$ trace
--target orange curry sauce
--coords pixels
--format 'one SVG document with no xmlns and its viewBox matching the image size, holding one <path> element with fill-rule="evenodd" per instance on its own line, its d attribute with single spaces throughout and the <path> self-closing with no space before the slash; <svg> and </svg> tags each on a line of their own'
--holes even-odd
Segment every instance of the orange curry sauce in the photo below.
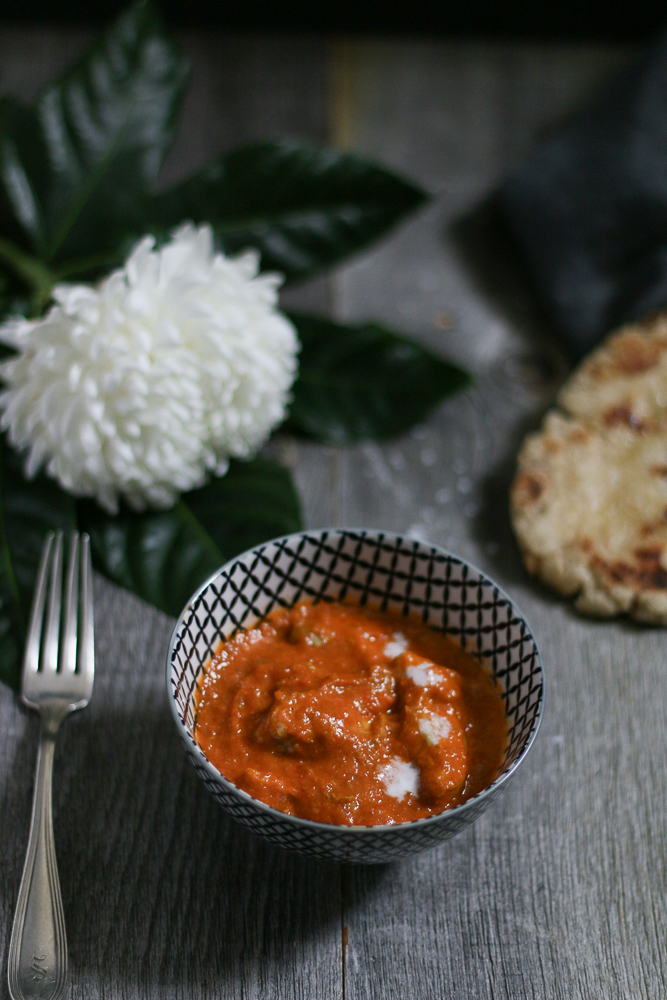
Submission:
<svg viewBox="0 0 667 1000">
<path fill-rule="evenodd" d="M 495 686 L 478 662 L 442 633 L 414 619 L 365 607 L 323 602 L 274 611 L 249 631 L 241 631 L 220 646 L 204 677 L 196 715 L 195 737 L 206 756 L 230 781 L 254 797 L 286 813 L 323 822 L 350 825 L 392 824 L 429 816 L 470 798 L 495 780 L 503 761 L 507 730 L 503 703 Z"/>
</svg>

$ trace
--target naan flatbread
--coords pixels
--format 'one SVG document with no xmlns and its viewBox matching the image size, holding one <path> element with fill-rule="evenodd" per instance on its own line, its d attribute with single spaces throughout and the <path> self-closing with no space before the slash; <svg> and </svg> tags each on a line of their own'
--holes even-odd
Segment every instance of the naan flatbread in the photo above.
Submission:
<svg viewBox="0 0 667 1000">
<path fill-rule="evenodd" d="M 519 454 L 518 471 L 511 492 L 512 521 L 528 570 L 560 593 L 576 598 L 576 607 L 584 613 L 608 617 L 624 612 L 641 621 L 667 625 L 667 315 L 661 315 L 646 323 L 623 328 L 584 360 L 561 391 L 558 399 L 561 409 L 547 413 L 541 432 L 528 436 Z"/>
</svg>

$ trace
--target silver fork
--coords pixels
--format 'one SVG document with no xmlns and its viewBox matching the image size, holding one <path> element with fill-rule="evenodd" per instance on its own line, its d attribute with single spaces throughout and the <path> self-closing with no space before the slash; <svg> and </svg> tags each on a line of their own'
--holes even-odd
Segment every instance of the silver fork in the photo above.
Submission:
<svg viewBox="0 0 667 1000">
<path fill-rule="evenodd" d="M 57 1000 L 63 993 L 67 972 L 67 943 L 53 835 L 51 781 L 55 742 L 60 723 L 70 712 L 88 705 L 92 692 L 94 677 L 94 649 L 92 575 L 89 537 L 72 532 L 65 589 L 65 606 L 62 633 L 60 628 L 63 566 L 63 533 L 59 531 L 45 539 L 34 597 L 23 663 L 21 697 L 25 704 L 39 711 L 42 719 L 30 835 L 9 948 L 8 983 L 12 1000 Z M 49 599 L 45 625 L 44 619 L 47 591 Z"/>
</svg>

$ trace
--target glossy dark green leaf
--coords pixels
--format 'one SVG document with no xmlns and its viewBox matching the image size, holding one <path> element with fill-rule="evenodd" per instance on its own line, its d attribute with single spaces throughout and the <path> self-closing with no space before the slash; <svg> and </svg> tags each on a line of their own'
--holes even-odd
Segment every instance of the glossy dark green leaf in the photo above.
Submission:
<svg viewBox="0 0 667 1000">
<path fill-rule="evenodd" d="M 51 167 L 43 128 L 34 109 L 25 105 L 14 97 L 6 96 L 0 99 L 0 232 L 5 239 L 9 239 L 25 250 L 39 248 L 44 240 L 44 220 L 45 202 L 51 181 Z"/>
<path fill-rule="evenodd" d="M 117 19 L 82 60 L 44 91 L 33 110 L 8 99 L 0 111 L 0 178 L 4 189 L 0 201 L 0 223 L 10 207 L 14 225 L 20 227 L 42 261 L 57 266 L 67 260 L 72 271 L 77 259 L 90 257 L 109 266 L 127 249 L 128 239 L 144 232 L 141 204 L 146 187 L 151 184 L 173 139 L 175 118 L 187 75 L 185 62 L 165 35 L 153 5 L 142 0 Z M 86 262 L 80 262 L 79 271 L 87 270 Z M 14 233 L 3 231 L 10 239 Z"/>
<path fill-rule="evenodd" d="M 53 481 L 42 475 L 29 482 L 24 478 L 19 457 L 7 444 L 3 436 L 0 440 L 0 679 L 14 688 L 18 688 L 25 633 L 44 536 L 50 530 L 61 528 L 65 531 L 75 526 L 75 507 L 73 499 L 61 491 Z"/>
<path fill-rule="evenodd" d="M 403 433 L 425 418 L 438 402 L 469 384 L 469 375 L 414 341 L 376 324 L 347 326 L 314 316 L 291 314 L 302 344 L 298 378 L 293 388 L 293 400 L 287 426 L 325 443 L 344 444 L 366 439 L 384 439 Z"/>
<path fill-rule="evenodd" d="M 235 252 L 254 246 L 261 251 L 263 270 L 279 269 L 288 279 L 302 279 L 368 245 L 426 199 L 424 192 L 391 173 L 359 157 L 288 140 L 252 145 L 235 151 L 153 201 L 146 209 L 154 224 L 167 230 L 185 219 L 212 224 L 226 251 Z"/>
<path fill-rule="evenodd" d="M 300 504 L 288 470 L 269 459 L 258 458 L 251 462 L 233 462 L 226 476 L 214 479 L 204 488 L 183 495 L 171 510 L 138 514 L 125 508 L 114 518 L 90 501 L 79 505 L 79 525 L 90 533 L 95 566 L 109 578 L 170 615 L 177 615 L 200 584 L 229 558 L 272 537 L 298 530 L 301 526 Z"/>
<path fill-rule="evenodd" d="M 0 322 L 12 314 L 23 313 L 28 306 L 26 286 L 20 281 L 10 268 L 4 266 L 0 260 Z M 7 352 L 5 345 L 0 344 L 0 360 Z"/>
</svg>

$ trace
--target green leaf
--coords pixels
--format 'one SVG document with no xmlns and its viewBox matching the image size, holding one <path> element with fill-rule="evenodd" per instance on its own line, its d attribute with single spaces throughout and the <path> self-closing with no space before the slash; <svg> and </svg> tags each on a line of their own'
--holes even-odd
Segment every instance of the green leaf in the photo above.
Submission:
<svg viewBox="0 0 667 1000">
<path fill-rule="evenodd" d="M 175 616 L 180 612 L 194 592 L 214 571 L 235 555 L 270 538 L 299 530 L 301 526 L 300 504 L 288 469 L 262 457 L 250 462 L 232 462 L 227 475 L 212 480 L 207 486 L 184 495 L 171 510 L 138 514 L 125 508 L 116 516 L 110 516 L 92 502 L 79 503 L 79 524 L 81 529 L 90 532 L 95 567 L 109 578 L 165 612 Z"/>
<path fill-rule="evenodd" d="M 4 320 L 8 315 L 24 314 L 30 305 L 25 297 L 25 287 L 13 270 L 5 265 L 0 254 L 0 321 Z M 0 344 L 0 359 L 5 356 L 8 351 L 6 345 Z"/>
<path fill-rule="evenodd" d="M 153 182 L 173 138 L 175 117 L 188 73 L 183 59 L 165 35 L 152 3 L 142 0 L 117 19 L 80 62 L 44 91 L 33 110 L 7 98 L 0 109 L 0 223 L 6 219 L 8 207 L 14 224 L 2 232 L 15 240 L 18 227 L 42 261 L 53 265 L 89 255 L 104 256 L 109 266 L 127 250 L 128 239 L 141 234 L 145 224 L 140 212 L 146 187 Z"/>
<path fill-rule="evenodd" d="M 46 195 L 51 179 L 51 169 L 44 133 L 35 111 L 14 97 L 7 96 L 0 98 L 0 230 L 4 236 L 24 249 L 33 249 L 38 247 L 43 239 L 43 221 L 44 205 L 41 199 Z"/>
<path fill-rule="evenodd" d="M 210 222 L 227 252 L 237 252 L 252 246 L 260 249 L 263 270 L 279 269 L 288 279 L 302 279 L 339 261 L 372 242 L 426 199 L 425 193 L 391 173 L 358 157 L 289 140 L 252 145 L 233 152 L 198 174 L 154 199 L 146 208 L 147 216 L 158 227 L 168 230 L 187 218 L 197 223 Z"/>
<path fill-rule="evenodd" d="M 45 476 L 39 476 L 31 481 L 26 480 L 22 471 L 20 458 L 1 437 L 0 442 L 0 679 L 17 691 L 20 679 L 20 667 L 26 630 L 44 536 L 50 530 L 62 529 L 66 531 L 75 527 L 75 505 L 73 499 L 59 489 L 55 482 Z"/>
<path fill-rule="evenodd" d="M 302 346 L 298 378 L 293 388 L 293 401 L 286 426 L 326 443 L 345 444 L 365 439 L 384 439 L 403 433 L 422 420 L 439 401 L 470 384 L 470 376 L 414 341 L 376 324 L 347 326 L 317 317 L 292 313 L 290 317 L 297 327 Z"/>
</svg>

